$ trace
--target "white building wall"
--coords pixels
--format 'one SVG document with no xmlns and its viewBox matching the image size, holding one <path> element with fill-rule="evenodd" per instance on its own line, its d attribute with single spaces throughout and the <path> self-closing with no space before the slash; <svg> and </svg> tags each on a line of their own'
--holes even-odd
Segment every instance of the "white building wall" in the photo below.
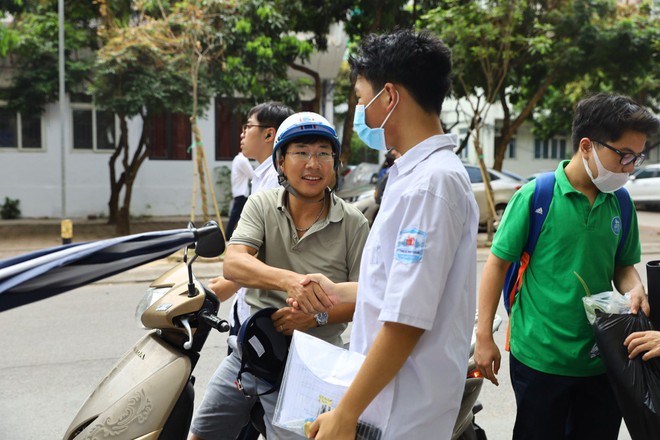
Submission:
<svg viewBox="0 0 660 440">
<path fill-rule="evenodd" d="M 23 217 L 33 218 L 48 217 L 58 218 L 62 216 L 77 218 L 92 216 L 107 216 L 110 193 L 109 166 L 110 152 L 72 150 L 71 112 L 67 105 L 65 121 L 67 128 L 65 135 L 65 176 L 62 180 L 62 154 L 60 146 L 59 104 L 48 105 L 42 117 L 42 141 L 45 148 L 41 151 L 0 149 L 0 204 L 7 197 L 20 200 L 20 207 Z M 140 168 L 132 191 L 131 216 L 190 215 L 194 174 L 194 161 L 151 160 L 147 159 Z M 213 105 L 199 121 L 210 176 L 209 182 L 213 182 L 215 167 L 223 165 L 230 166 L 230 161 L 214 161 L 215 138 Z M 135 148 L 141 132 L 141 121 L 135 119 L 129 122 L 129 144 Z M 196 215 L 202 212 L 198 180 L 196 187 L 197 191 Z M 65 187 L 65 201 L 62 195 L 62 182 Z M 211 191 L 207 189 L 210 204 Z M 211 205 L 208 212 L 214 212 Z M 63 213 L 63 200 L 66 207 Z"/>
</svg>

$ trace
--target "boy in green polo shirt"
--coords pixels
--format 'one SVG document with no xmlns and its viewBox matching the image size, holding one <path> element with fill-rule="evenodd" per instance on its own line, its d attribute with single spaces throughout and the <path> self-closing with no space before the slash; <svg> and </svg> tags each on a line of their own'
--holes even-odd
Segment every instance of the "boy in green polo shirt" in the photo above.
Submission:
<svg viewBox="0 0 660 440">
<path fill-rule="evenodd" d="M 614 191 L 623 186 L 636 165 L 641 165 L 647 136 L 659 129 L 659 120 L 627 97 L 599 94 L 579 102 L 573 122 L 574 155 L 571 160 L 560 163 L 555 173 L 555 183 L 552 201 L 510 317 L 510 373 L 517 404 L 517 412 L 513 439 L 581 439 L 592 438 L 616 440 L 621 422 L 621 414 L 605 374 L 605 368 L 600 359 L 589 354 L 595 342 L 592 329 L 586 317 L 581 299 L 585 293 L 574 272 L 583 278 L 592 292 L 611 291 L 613 282 L 619 292 L 631 292 L 632 312 L 637 313 L 641 308 L 648 316 L 649 307 L 643 285 L 634 265 L 639 262 L 641 253 L 636 214 L 633 208 L 629 234 L 619 255 L 615 256 L 621 233 L 620 209 Z M 511 262 L 518 260 L 528 237 L 531 201 L 535 185 L 531 183 L 524 186 L 511 200 L 496 235 L 482 275 L 479 297 L 475 360 L 482 374 L 496 385 L 501 356 L 492 336 L 492 324 L 501 294 L 505 273 Z"/>
</svg>

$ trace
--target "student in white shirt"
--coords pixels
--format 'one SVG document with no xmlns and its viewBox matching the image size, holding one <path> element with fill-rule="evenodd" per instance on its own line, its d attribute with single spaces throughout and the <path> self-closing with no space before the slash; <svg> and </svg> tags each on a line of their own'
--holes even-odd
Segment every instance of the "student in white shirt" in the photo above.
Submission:
<svg viewBox="0 0 660 440">
<path fill-rule="evenodd" d="M 431 34 L 402 30 L 387 35 L 371 36 L 364 40 L 360 52 L 349 60 L 358 98 L 354 127 L 361 139 L 375 149 L 396 148 L 402 155 L 391 168 L 380 211 L 371 229 L 363 255 L 359 282 L 334 284 L 320 274 L 309 275 L 310 282 L 316 282 L 316 300 L 351 301 L 357 295 L 350 349 L 365 354 L 366 359 L 349 389 L 334 410 L 319 416 L 311 426 L 311 437 L 323 440 L 354 440 L 358 418 L 372 402 L 381 409 L 371 412 L 383 429 L 383 440 L 416 439 L 450 439 L 457 416 L 463 391 L 476 303 L 476 241 L 478 210 L 466 171 L 454 151 L 456 136 L 443 133 L 440 117 L 442 103 L 450 87 L 451 69 L 450 49 Z M 310 298 L 290 298 L 289 303 L 312 313 Z"/>
</svg>

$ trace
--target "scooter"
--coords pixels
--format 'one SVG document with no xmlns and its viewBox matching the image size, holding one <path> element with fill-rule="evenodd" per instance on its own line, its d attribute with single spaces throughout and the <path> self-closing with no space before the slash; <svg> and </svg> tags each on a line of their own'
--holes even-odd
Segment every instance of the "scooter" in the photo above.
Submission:
<svg viewBox="0 0 660 440">
<path fill-rule="evenodd" d="M 87 399 L 66 431 L 64 440 L 105 438 L 153 440 L 158 439 L 186 439 L 192 418 L 194 403 L 194 378 L 192 374 L 206 340 L 212 330 L 228 333 L 230 326 L 226 320 L 218 318 L 219 299 L 195 278 L 192 267 L 198 256 L 212 258 L 221 255 L 225 246 L 217 224 L 197 229 L 199 238 L 195 244 L 185 248 L 183 261 L 151 283 L 136 312 L 144 327 L 152 330 L 135 344 L 117 363 Z M 486 440 L 485 432 L 475 424 L 475 415 L 482 407 L 477 400 L 483 381 L 478 374 L 474 361 L 470 358 L 464 394 L 451 440 Z M 259 414 L 260 405 L 255 405 L 251 419 L 254 426 L 265 438 L 265 429 L 262 418 Z M 502 319 L 496 316 L 493 332 L 499 327 Z M 470 352 L 471 356 L 474 348 L 474 334 Z M 189 258 L 189 250 L 194 250 L 194 255 Z"/>
<path fill-rule="evenodd" d="M 152 330 L 135 344 L 118 362 L 87 399 L 66 431 L 64 440 L 105 438 L 122 439 L 186 439 L 192 417 L 194 398 L 194 378 L 192 374 L 208 335 L 213 330 L 228 332 L 230 327 L 228 321 L 218 318 L 219 299 L 195 278 L 191 267 L 198 256 L 209 258 L 220 256 L 225 248 L 224 240 L 216 223 L 197 229 L 198 239 L 196 243 L 185 248 L 183 262 L 177 265 L 153 282 L 138 307 L 143 326 Z M 189 259 L 188 252 L 194 248 L 194 255 Z"/>
</svg>

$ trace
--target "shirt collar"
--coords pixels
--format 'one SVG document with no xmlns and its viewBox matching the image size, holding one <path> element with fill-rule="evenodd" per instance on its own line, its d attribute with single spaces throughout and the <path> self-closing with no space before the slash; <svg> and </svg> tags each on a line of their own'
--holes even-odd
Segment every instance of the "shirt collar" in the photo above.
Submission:
<svg viewBox="0 0 660 440">
<path fill-rule="evenodd" d="M 273 166 L 272 161 L 268 159 L 258 165 L 254 171 L 256 175 L 263 175 L 269 168 Z"/>
<path fill-rule="evenodd" d="M 438 150 L 451 147 L 453 149 L 457 144 L 458 135 L 452 134 L 444 134 L 440 135 L 435 135 L 428 138 L 416 145 L 394 162 L 394 165 L 398 171 L 399 176 L 413 169 L 416 165 L 424 160 Z"/>
<path fill-rule="evenodd" d="M 565 167 L 571 162 L 568 160 L 563 160 L 558 166 L 555 172 L 555 178 L 563 196 L 571 193 L 583 194 L 573 187 L 570 183 L 565 173 Z M 606 193 L 599 191 L 593 204 L 593 208 L 597 206 L 604 202 L 610 196 L 614 197 L 614 193 Z"/>
</svg>

